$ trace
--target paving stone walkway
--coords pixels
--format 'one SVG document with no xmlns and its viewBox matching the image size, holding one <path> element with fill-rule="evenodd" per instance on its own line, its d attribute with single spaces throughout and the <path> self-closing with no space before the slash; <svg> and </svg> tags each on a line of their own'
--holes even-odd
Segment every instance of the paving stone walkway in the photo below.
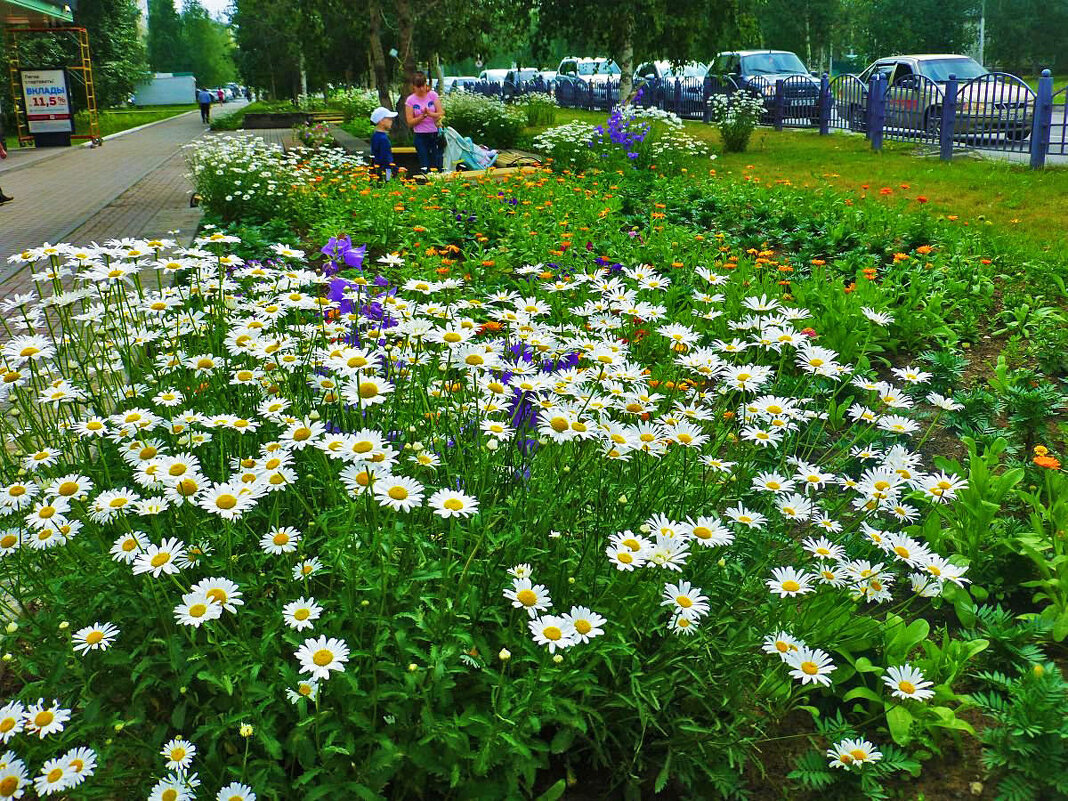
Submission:
<svg viewBox="0 0 1068 801">
<path fill-rule="evenodd" d="M 105 142 L 102 147 L 93 149 L 79 147 L 25 161 L 11 159 L 0 172 L 0 186 L 16 200 L 0 208 L 0 296 L 29 288 L 29 274 L 21 265 L 7 264 L 7 256 L 29 247 L 65 241 L 86 244 L 122 237 L 163 236 L 177 228 L 179 241 L 190 242 L 202 215 L 199 209 L 190 207 L 192 187 L 188 179 L 183 146 L 203 136 L 222 136 L 235 134 L 210 134 L 200 122 L 198 111 L 177 117 Z M 288 145 L 289 129 L 254 131 L 268 141 Z"/>
</svg>

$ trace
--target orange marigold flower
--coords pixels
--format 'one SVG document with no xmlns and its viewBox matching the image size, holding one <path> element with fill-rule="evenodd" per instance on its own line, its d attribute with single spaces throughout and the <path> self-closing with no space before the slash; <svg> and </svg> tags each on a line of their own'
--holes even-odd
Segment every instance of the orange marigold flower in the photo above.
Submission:
<svg viewBox="0 0 1068 801">
<path fill-rule="evenodd" d="M 496 264 L 494 260 L 484 260 L 481 262 L 481 266 L 486 267 L 492 267 Z"/>
<path fill-rule="evenodd" d="M 727 420 L 731 420 L 735 417 L 735 413 L 732 411 L 725 411 L 722 415 L 723 419 Z"/>
<path fill-rule="evenodd" d="M 1033 448 L 1034 454 L 1038 456 L 1046 456 L 1049 452 L 1048 448 L 1042 445 L 1038 445 Z"/>
<path fill-rule="evenodd" d="M 1061 466 L 1060 462 L 1056 458 L 1048 456 L 1034 456 L 1033 461 L 1038 467 L 1054 470 L 1059 470 Z"/>
<path fill-rule="evenodd" d="M 956 221 L 960 218 L 959 217 L 958 215 L 947 215 L 947 220 L 952 221 Z"/>
<path fill-rule="evenodd" d="M 928 202 L 928 198 L 923 195 L 919 195 L 915 198 L 917 202 L 923 204 Z"/>
<path fill-rule="evenodd" d="M 987 265 L 988 265 L 992 264 L 992 260 L 990 259 L 985 258 L 980 260 L 982 264 Z"/>
<path fill-rule="evenodd" d="M 816 266 L 824 266 L 826 263 L 826 261 L 822 259 L 812 259 L 810 262 L 811 265 Z"/>
<path fill-rule="evenodd" d="M 887 196 L 892 194 L 893 190 L 889 187 L 884 187 L 880 189 L 880 195 Z"/>
<path fill-rule="evenodd" d="M 933 251 L 933 247 L 929 245 L 921 245 L 916 248 L 916 253 L 923 255 L 928 255 Z"/>
<path fill-rule="evenodd" d="M 893 261 L 896 263 L 908 260 L 909 257 L 906 253 L 898 252 L 893 255 Z"/>
<path fill-rule="evenodd" d="M 448 274 L 450 272 L 450 268 L 446 267 L 441 267 L 436 269 L 436 273 L 443 276 Z"/>
</svg>

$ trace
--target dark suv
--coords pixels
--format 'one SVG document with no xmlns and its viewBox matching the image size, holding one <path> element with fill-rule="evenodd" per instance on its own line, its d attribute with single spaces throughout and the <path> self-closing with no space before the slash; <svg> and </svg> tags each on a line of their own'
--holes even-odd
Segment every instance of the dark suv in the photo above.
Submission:
<svg viewBox="0 0 1068 801">
<path fill-rule="evenodd" d="M 820 84 L 811 74 L 795 53 L 781 50 L 745 50 L 720 52 L 709 70 L 709 75 L 731 80 L 740 88 L 762 98 L 767 109 L 771 112 L 774 101 L 777 80 L 784 79 L 785 115 L 788 119 L 803 118 L 819 124 L 819 96 Z"/>
</svg>

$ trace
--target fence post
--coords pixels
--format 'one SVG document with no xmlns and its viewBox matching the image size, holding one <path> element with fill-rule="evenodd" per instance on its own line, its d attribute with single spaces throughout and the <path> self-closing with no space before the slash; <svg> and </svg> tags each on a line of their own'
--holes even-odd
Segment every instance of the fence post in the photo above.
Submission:
<svg viewBox="0 0 1068 801">
<path fill-rule="evenodd" d="M 885 120 L 886 82 L 884 76 L 878 74 L 873 77 L 869 87 L 869 136 L 873 150 L 881 151 Z"/>
<path fill-rule="evenodd" d="M 702 101 L 702 122 L 708 124 L 710 117 L 710 108 L 709 104 L 712 94 L 712 78 L 707 74 L 703 80 Z"/>
<path fill-rule="evenodd" d="M 829 84 L 830 83 L 828 73 L 824 72 L 821 77 L 819 100 L 819 134 L 824 136 L 829 134 L 829 130 L 831 114 L 831 96 Z"/>
<path fill-rule="evenodd" d="M 1043 69 L 1039 82 L 1035 103 L 1030 146 L 1030 167 L 1035 170 L 1044 167 L 1046 153 L 1050 144 L 1052 116 L 1053 81 L 1050 69 Z"/>
<path fill-rule="evenodd" d="M 783 79 L 777 79 L 775 83 L 775 89 L 773 111 L 773 119 L 774 129 L 778 131 L 783 130 L 783 126 L 785 115 L 785 91 Z"/>
<path fill-rule="evenodd" d="M 950 74 L 944 90 L 939 132 L 940 159 L 944 161 L 951 161 L 953 153 L 953 137 L 956 119 L 956 105 L 958 89 L 958 81 L 955 74 Z"/>
<path fill-rule="evenodd" d="M 681 81 L 678 77 L 675 79 L 674 90 L 674 110 L 675 114 L 681 117 L 682 113 L 682 86 Z"/>
</svg>

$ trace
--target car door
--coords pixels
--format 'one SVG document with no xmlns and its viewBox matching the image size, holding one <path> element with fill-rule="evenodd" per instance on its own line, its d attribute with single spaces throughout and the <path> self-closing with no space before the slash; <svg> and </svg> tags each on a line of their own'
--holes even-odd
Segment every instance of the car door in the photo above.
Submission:
<svg viewBox="0 0 1068 801">
<path fill-rule="evenodd" d="M 896 128 L 906 128 L 911 127 L 911 118 L 916 106 L 918 93 L 916 80 L 911 67 L 907 62 L 899 61 L 894 64 L 893 70 L 887 75 L 886 118 L 886 126 Z"/>
</svg>

